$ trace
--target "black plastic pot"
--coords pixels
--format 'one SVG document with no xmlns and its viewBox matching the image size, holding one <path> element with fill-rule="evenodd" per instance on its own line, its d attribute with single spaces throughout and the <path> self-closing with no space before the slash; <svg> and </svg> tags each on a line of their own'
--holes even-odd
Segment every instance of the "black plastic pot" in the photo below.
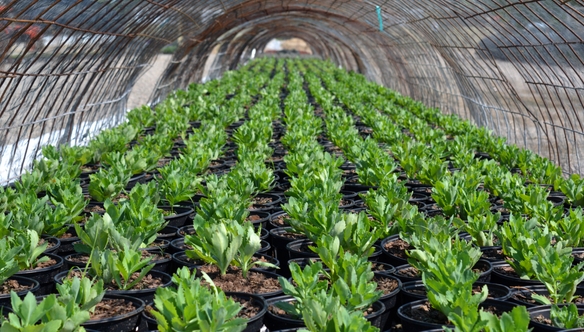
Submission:
<svg viewBox="0 0 584 332">
<path fill-rule="evenodd" d="M 256 210 L 254 211 L 250 211 L 250 213 L 247 219 L 257 228 L 260 227 L 263 229 L 265 229 L 269 220 L 271 215 L 270 213 L 265 211 Z"/>
<path fill-rule="evenodd" d="M 472 269 L 479 269 L 482 271 L 479 276 L 478 281 L 489 282 L 493 268 L 490 262 L 485 260 L 480 259 L 475 265 Z M 409 264 L 405 264 L 397 267 L 396 266 L 396 270 L 393 275 L 399 278 L 403 282 L 417 281 L 422 279 L 421 273 L 416 276 L 412 276 L 403 274 L 402 271 L 413 267 Z"/>
<path fill-rule="evenodd" d="M 171 241 L 177 238 L 177 236 L 178 228 L 173 226 L 168 225 L 158 232 L 157 236 L 157 240 L 166 240 Z"/>
<path fill-rule="evenodd" d="M 390 328 L 388 324 L 391 311 L 396 305 L 399 292 L 400 294 L 401 285 L 401 281 L 397 278 L 393 276 L 379 273 L 375 271 L 374 275 L 374 279 L 390 279 L 394 280 L 399 284 L 396 288 L 388 294 L 382 295 L 379 300 L 383 304 L 385 308 L 385 312 L 383 315 L 381 324 L 379 329 Z"/>
<path fill-rule="evenodd" d="M 271 202 L 265 203 L 263 204 L 259 203 L 253 204 L 253 205 L 249 210 L 253 212 L 254 211 L 259 211 L 268 212 L 277 210 L 281 210 L 280 205 L 283 201 L 281 196 L 275 194 L 265 193 L 263 194 L 259 194 L 254 197 L 259 198 L 268 198 L 272 200 Z"/>
<path fill-rule="evenodd" d="M 540 281 L 536 280 L 532 280 L 522 279 L 517 276 L 513 276 L 500 272 L 498 269 L 502 267 L 509 267 L 510 265 L 505 262 L 500 262 L 496 263 L 493 263 L 493 269 L 491 278 L 492 282 L 502 284 L 509 287 L 523 286 L 527 286 L 544 285 Z"/>
<path fill-rule="evenodd" d="M 18 272 L 13 276 L 23 277 L 33 279 L 39 282 L 39 289 L 36 294 L 39 296 L 49 294 L 55 291 L 54 284 L 54 276 L 58 274 L 61 270 L 63 266 L 63 259 L 59 256 L 51 254 L 43 254 L 43 255 L 55 260 L 57 263 L 51 266 L 39 269 L 26 270 L 22 270 Z"/>
<path fill-rule="evenodd" d="M 284 227 L 288 227 L 290 226 L 286 223 L 283 225 L 274 222 L 274 220 L 282 216 L 286 217 L 288 216 L 287 212 L 283 211 L 279 211 L 281 212 L 278 212 L 271 214 L 266 226 L 267 229 L 270 230 L 277 228 Z"/>
<path fill-rule="evenodd" d="M 411 310 L 427 304 L 427 300 L 425 299 L 420 300 L 404 304 L 397 309 L 397 315 L 401 321 L 403 331 L 414 332 L 418 332 L 428 330 L 436 329 L 440 329 L 446 324 L 432 323 L 426 322 L 414 319 L 411 314 Z M 454 328 L 454 326 L 446 325 L 451 328 Z"/>
<path fill-rule="evenodd" d="M 401 298 L 403 304 L 416 301 L 427 298 L 425 291 L 425 286 L 421 280 L 419 281 L 414 281 L 403 283 L 401 286 Z M 494 300 L 505 301 L 511 297 L 513 293 L 509 287 L 499 284 L 478 281 L 473 284 L 474 287 L 487 285 L 489 292 L 489 298 Z"/>
<path fill-rule="evenodd" d="M 154 294 L 157 288 L 148 288 L 150 289 L 130 290 L 106 290 L 106 297 L 121 295 L 126 296 L 137 298 L 143 301 L 147 304 L 151 304 L 154 296 Z M 171 277 L 169 274 L 158 271 L 152 270 L 146 276 L 151 275 L 152 277 L 161 278 L 164 285 L 158 287 L 167 287 L 172 284 Z M 62 280 L 67 277 L 70 271 L 63 271 L 54 276 L 54 281 L 60 284 L 64 281 Z"/>
<path fill-rule="evenodd" d="M 172 241 L 171 241 L 170 245 L 167 250 L 169 253 L 173 254 L 178 252 L 188 250 L 186 249 L 190 248 L 185 245 L 185 239 L 183 238 L 178 238 Z"/>
<path fill-rule="evenodd" d="M 71 254 L 64 257 L 65 268 L 68 270 L 74 267 L 83 268 L 88 264 L 80 262 L 79 262 L 72 260 L 72 258 L 85 256 L 89 256 L 87 254 L 83 253 L 73 253 L 75 254 Z"/>
<path fill-rule="evenodd" d="M 387 263 L 376 261 L 377 262 L 372 262 L 372 271 L 376 273 L 388 275 L 393 275 L 396 269 L 393 265 Z"/>
<path fill-rule="evenodd" d="M 147 304 L 151 304 L 153 301 L 154 295 L 157 288 L 148 288 L 150 289 L 132 290 L 106 290 L 106 296 L 115 295 L 123 295 L 137 298 L 143 301 Z M 158 271 L 152 270 L 146 275 L 151 275 L 162 279 L 163 285 L 158 287 L 169 287 L 172 283 L 172 278 L 169 274 Z"/>
<path fill-rule="evenodd" d="M 530 322 L 530 327 L 532 327 L 534 332 L 560 331 L 562 331 L 565 329 L 549 325 L 536 321 L 535 318 L 541 316 L 544 318 L 549 318 L 552 305 L 542 305 L 540 306 L 535 306 L 527 309 L 531 319 Z M 584 304 L 578 304 L 577 307 L 579 316 L 582 316 L 584 313 Z M 560 307 L 567 305 L 565 304 L 560 304 Z"/>
<path fill-rule="evenodd" d="M 168 225 L 181 228 L 180 227 L 184 226 L 187 219 L 190 214 L 194 211 L 192 208 L 186 207 L 177 206 L 173 207 L 169 206 L 159 206 L 159 208 L 168 211 L 173 211 L 176 213 L 173 215 L 165 216 L 164 219 L 168 221 Z"/>
<path fill-rule="evenodd" d="M 174 271 L 181 268 L 182 267 L 187 267 L 190 269 L 196 268 L 196 267 L 201 265 L 205 263 L 201 262 L 191 261 L 187 256 L 185 252 L 186 251 L 181 251 L 174 253 L 172 256 L 172 265 L 171 269 Z"/>
<path fill-rule="evenodd" d="M 127 190 L 131 190 L 136 184 L 145 182 L 146 173 L 143 173 L 132 176 L 131 178 L 130 178 L 125 188 Z"/>
<path fill-rule="evenodd" d="M 302 319 L 294 319 L 277 315 L 271 312 L 268 308 L 264 321 L 266 327 L 270 330 L 284 330 L 301 328 L 305 326 Z M 374 312 L 364 317 L 371 322 L 372 326 L 378 327 L 384 327 L 381 325 L 385 323 L 384 319 L 387 319 L 385 307 L 382 302 L 377 301 L 373 303 Z M 268 307 L 278 302 L 289 302 L 294 301 L 294 298 L 290 296 L 280 296 L 274 298 L 268 299 L 267 302 Z"/>
<path fill-rule="evenodd" d="M 141 329 L 138 330 L 141 331 L 147 329 L 149 332 L 150 330 L 155 331 L 158 329 L 158 325 L 156 319 L 152 317 L 147 314 L 147 310 L 145 309 L 141 314 L 141 321 L 140 325 Z"/>
<path fill-rule="evenodd" d="M 260 331 L 264 323 L 264 318 L 267 311 L 267 302 L 262 297 L 255 295 L 246 293 L 232 292 L 226 292 L 225 295 L 234 298 L 234 300 L 240 299 L 252 302 L 253 305 L 261 308 L 259 312 L 256 316 L 249 318 L 247 325 L 243 332 L 253 332 Z"/>
<path fill-rule="evenodd" d="M 270 242 L 275 250 L 275 256 L 278 260 L 283 261 L 288 261 L 290 258 L 287 248 L 287 244 L 300 239 L 291 238 L 283 235 L 285 234 L 293 232 L 292 227 L 281 227 L 283 228 L 278 228 L 270 230 Z"/>
<path fill-rule="evenodd" d="M 7 279 L 10 280 L 16 280 L 21 285 L 29 286 L 30 288 L 22 291 L 18 291 L 17 294 L 22 299 L 29 291 L 36 295 L 41 295 L 39 291 L 40 285 L 37 280 L 26 277 L 17 276 L 13 276 Z M 10 306 L 11 304 L 10 293 L 6 294 L 0 294 L 0 306 Z"/>
<path fill-rule="evenodd" d="M 57 252 L 61 245 L 61 241 L 57 238 L 53 236 L 43 235 L 42 238 L 43 239 L 49 243 L 49 245 L 45 251 L 44 250 L 44 254 L 57 254 Z"/>
<path fill-rule="evenodd" d="M 81 325 L 87 328 L 103 332 L 135 331 L 139 323 L 141 315 L 146 305 L 143 300 L 129 296 L 119 295 L 113 295 L 107 294 L 103 299 L 122 299 L 133 304 L 136 309 L 129 313 L 119 316 L 105 319 L 93 320 L 88 321 Z"/>
<path fill-rule="evenodd" d="M 288 251 L 288 254 L 291 259 L 300 258 L 307 258 L 318 257 L 318 254 L 312 251 L 308 250 L 304 250 L 308 246 L 316 246 L 313 241 L 306 239 L 302 240 L 299 240 L 288 243 L 286 247 Z"/>
<path fill-rule="evenodd" d="M 383 261 L 388 263 L 394 266 L 400 266 L 408 263 L 407 258 L 399 257 L 389 252 L 386 248 L 386 244 L 390 242 L 395 241 L 399 239 L 399 235 L 393 235 L 386 238 L 381 242 L 381 249 L 384 256 L 385 256 Z"/>
<path fill-rule="evenodd" d="M 178 228 L 177 233 L 177 238 L 183 238 L 187 235 L 192 235 L 196 234 L 196 232 L 194 226 L 195 225 L 189 224 L 191 225 L 186 225 L 182 227 Z"/>
<path fill-rule="evenodd" d="M 549 295 L 548 289 L 543 285 L 534 285 L 528 286 L 518 287 L 514 288 L 511 296 L 508 301 L 516 304 L 525 306 L 529 308 L 530 307 L 540 306 L 541 304 L 536 302 L 532 297 L 533 294 L 544 295 L 544 296 Z M 584 297 L 584 288 L 577 288 L 575 294 L 581 297 Z"/>
</svg>

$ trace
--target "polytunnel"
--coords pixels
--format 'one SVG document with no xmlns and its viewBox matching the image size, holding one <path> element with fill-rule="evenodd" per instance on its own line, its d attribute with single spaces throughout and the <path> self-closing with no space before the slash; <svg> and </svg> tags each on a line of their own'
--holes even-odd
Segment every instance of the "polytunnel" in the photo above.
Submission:
<svg viewBox="0 0 584 332">
<path fill-rule="evenodd" d="M 445 112 L 458 115 L 507 138 L 509 142 L 532 150 L 556 162 L 567 173 L 584 173 L 584 111 L 584 0 L 387 0 L 383 1 L 307 0 L 298 1 L 278 0 L 0 0 L 0 129 L 1 183 L 13 182 L 39 156 L 41 147 L 48 144 L 84 144 L 101 130 L 119 124 L 128 110 L 130 95 L 139 88 L 149 92 L 146 102 L 154 104 L 176 89 L 187 87 L 189 83 L 213 79 L 261 54 L 271 39 L 300 38 L 308 44 L 313 56 L 330 60 L 340 67 L 364 74 L 367 78 Z M 156 74 L 148 74 L 169 44 L 174 51 Z"/>
</svg>

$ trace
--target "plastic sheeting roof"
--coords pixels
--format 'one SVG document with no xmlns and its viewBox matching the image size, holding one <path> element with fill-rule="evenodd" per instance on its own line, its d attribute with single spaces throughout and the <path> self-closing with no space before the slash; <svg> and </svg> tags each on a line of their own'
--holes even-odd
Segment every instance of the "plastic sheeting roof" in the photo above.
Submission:
<svg viewBox="0 0 584 332">
<path fill-rule="evenodd" d="M 186 87 L 189 83 L 216 77 L 250 59 L 253 50 L 260 51 L 271 39 L 297 37 L 306 41 L 317 56 L 327 58 L 350 70 L 359 71 L 371 79 L 449 113 L 454 113 L 488 127 L 517 145 L 529 148 L 557 162 L 567 172 L 584 173 L 584 94 L 584 2 L 580 0 L 408 0 L 364 1 L 346 0 L 262 1 L 196 0 L 0 0 L 0 173 L 10 171 L 4 181 L 17 177 L 27 167 L 42 145 L 66 143 L 82 144 L 101 129 L 113 126 L 123 120 L 130 90 L 164 45 L 177 43 L 178 47 L 158 83 L 151 100 L 155 102 L 173 90 Z"/>
</svg>

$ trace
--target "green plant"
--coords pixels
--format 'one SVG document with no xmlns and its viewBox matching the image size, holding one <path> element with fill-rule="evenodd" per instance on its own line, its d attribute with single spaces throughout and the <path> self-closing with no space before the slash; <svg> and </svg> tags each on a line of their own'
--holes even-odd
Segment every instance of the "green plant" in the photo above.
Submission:
<svg viewBox="0 0 584 332">
<path fill-rule="evenodd" d="M 200 259 L 208 263 L 215 265 L 219 268 L 221 275 L 225 275 L 229 266 L 234 265 L 241 269 L 243 277 L 247 278 L 249 269 L 256 265 L 270 267 L 275 267 L 273 264 L 261 261 L 252 261 L 252 257 L 261 247 L 259 235 L 259 231 L 254 231 L 253 225 L 248 222 L 242 224 L 233 220 L 215 220 L 217 219 L 206 220 L 198 215 L 193 222 L 196 232 L 195 236 L 187 235 L 184 242 L 194 249 L 185 251 L 188 257 L 195 259 Z"/>
<path fill-rule="evenodd" d="M 81 215 L 87 205 L 87 201 L 84 196 L 79 181 L 69 181 L 57 180 L 48 186 L 47 190 L 51 201 L 55 206 L 61 205 L 66 210 L 71 222 L 76 222 L 82 219 Z"/>
<path fill-rule="evenodd" d="M 40 237 L 35 230 L 28 230 L 16 233 L 14 239 L 16 246 L 21 248 L 15 258 L 19 266 L 20 270 L 28 270 L 34 268 L 40 264 L 50 260 L 49 256 L 41 256 L 48 246 L 48 241 L 41 245 L 39 245 Z"/>
<path fill-rule="evenodd" d="M 162 177 L 160 181 L 160 192 L 165 199 L 171 206 L 175 206 L 177 203 L 190 200 L 199 190 L 199 184 L 202 180 L 196 177 L 196 175 L 191 172 L 185 171 L 183 167 L 178 163 L 171 162 L 165 167 L 159 170 Z"/>
<path fill-rule="evenodd" d="M 86 311 L 93 312 L 96 304 L 100 302 L 105 294 L 103 280 L 98 280 L 94 281 L 86 277 L 74 277 L 72 278 L 64 278 L 62 283 L 56 283 L 57 292 L 59 295 L 57 300 L 65 306 L 69 312 L 82 311 Z"/>
<path fill-rule="evenodd" d="M 565 194 L 568 199 L 568 202 L 573 205 L 576 206 L 584 207 L 584 179 L 577 174 L 572 174 L 568 179 L 558 180 L 560 184 L 559 185 L 560 190 Z"/>
<path fill-rule="evenodd" d="M 341 300 L 334 295 L 328 294 L 323 290 L 306 299 L 302 313 L 302 317 L 306 325 L 307 329 L 301 329 L 298 331 L 333 331 L 344 332 L 355 331 L 373 332 L 378 331 L 364 316 L 362 312 L 358 311 L 350 311 L 341 305 Z"/>
<path fill-rule="evenodd" d="M 151 258 L 142 258 L 142 251 L 135 250 L 126 245 L 120 250 L 116 252 L 106 249 L 103 251 L 95 251 L 91 253 L 89 264 L 89 274 L 103 280 L 105 285 L 115 284 L 119 290 L 125 290 L 131 289 L 140 282 L 148 273 L 155 264 L 150 264 Z"/>
<path fill-rule="evenodd" d="M 22 301 L 15 292 L 11 292 L 11 302 L 13 313 L 9 313 L 8 319 L 2 321 L 2 325 L 0 327 L 0 331 L 5 332 L 26 332 L 30 331 L 53 332 L 59 332 L 63 322 L 59 320 L 46 321 L 46 317 L 53 307 L 57 305 L 56 295 L 52 294 L 46 297 L 38 304 L 34 295 L 29 291 Z"/>
<path fill-rule="evenodd" d="M 553 326 L 558 327 L 564 329 L 569 329 L 581 327 L 584 327 L 584 316 L 580 316 L 577 307 L 574 303 L 571 303 L 560 307 L 556 305 L 552 305 L 550 313 L 550 318 Z"/>
<path fill-rule="evenodd" d="M 90 182 L 88 188 L 89 193 L 93 199 L 100 202 L 104 202 L 107 199 L 113 199 L 119 195 L 128 183 L 131 177 L 131 171 L 126 167 L 125 162 L 112 164 L 110 168 L 102 168 L 96 173 L 90 175 Z"/>
<path fill-rule="evenodd" d="M 551 301 L 545 297 L 534 293 L 533 298 L 544 304 L 556 304 L 566 302 L 572 302 L 578 285 L 584 278 L 584 272 L 582 269 L 584 266 L 584 262 L 574 265 L 573 264 L 572 248 L 568 247 L 561 241 L 552 246 L 537 247 L 537 251 L 532 259 L 532 265 L 535 278 L 543 283 L 549 292 Z"/>
<path fill-rule="evenodd" d="M 0 285 L 3 285 L 5 281 L 13 275 L 20 270 L 18 263 L 16 258 L 21 248 L 20 246 L 16 246 L 10 241 L 4 237 L 0 239 Z"/>
<path fill-rule="evenodd" d="M 433 307 L 441 312 L 462 331 L 479 331 L 483 326 L 478 313 L 478 306 L 487 298 L 488 290 L 485 285 L 480 293 L 473 294 L 473 284 L 480 276 L 471 269 L 477 263 L 481 255 L 481 251 L 467 242 L 457 237 L 453 240 L 439 241 L 435 239 L 431 239 L 416 249 L 409 252 L 409 263 L 422 272 L 422 279 L 427 291 L 429 301 Z"/>
<path fill-rule="evenodd" d="M 489 211 L 485 215 L 475 216 L 469 216 L 465 223 L 464 219 L 454 218 L 455 225 L 458 226 L 460 231 L 469 233 L 473 239 L 473 243 L 480 247 L 493 246 L 498 245 L 498 241 L 495 235 L 496 230 L 499 228 L 497 223 L 501 217 L 501 213 L 494 214 Z"/>
<path fill-rule="evenodd" d="M 495 233 L 501 242 L 503 253 L 507 256 L 511 258 L 508 262 L 519 276 L 524 279 L 531 279 L 535 276 L 533 264 L 535 258 L 538 252 L 539 248 L 546 248 L 552 245 L 553 236 L 546 226 L 540 227 L 536 219 L 525 220 L 524 218 L 511 215 L 509 222 L 504 223 Z"/>
<path fill-rule="evenodd" d="M 155 310 L 151 311 L 158 324 L 158 328 L 161 332 L 182 331 L 200 331 L 204 332 L 221 331 L 237 332 L 246 329 L 246 320 L 237 316 L 242 307 L 236 302 L 229 298 L 208 279 L 207 280 L 211 287 L 204 285 L 196 277 L 195 273 L 191 273 L 187 268 L 183 267 L 173 275 L 172 280 L 175 287 L 157 288 L 154 300 Z"/>
<path fill-rule="evenodd" d="M 532 330 L 528 328 L 530 320 L 529 314 L 524 306 L 517 306 L 509 312 L 505 312 L 499 317 L 496 315 L 484 311 L 480 311 L 481 319 L 486 322 L 484 329 L 485 332 L 528 332 Z"/>
<path fill-rule="evenodd" d="M 580 247 L 584 246 L 584 216 L 582 212 L 582 207 L 577 207 L 579 208 L 569 210 L 569 215 L 557 220 L 549 220 L 550 229 L 556 237 L 566 242 L 566 245 L 574 247 Z"/>
</svg>

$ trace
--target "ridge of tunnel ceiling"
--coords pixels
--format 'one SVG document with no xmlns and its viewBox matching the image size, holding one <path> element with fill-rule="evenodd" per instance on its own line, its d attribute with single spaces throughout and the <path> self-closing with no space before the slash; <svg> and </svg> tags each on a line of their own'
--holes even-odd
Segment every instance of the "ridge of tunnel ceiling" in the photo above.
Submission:
<svg viewBox="0 0 584 332">
<path fill-rule="evenodd" d="M 211 53 L 218 47 L 221 53 L 213 62 L 213 75 L 217 76 L 249 59 L 251 48 L 261 49 L 271 38 L 296 36 L 306 40 L 317 54 L 329 58 L 346 68 L 361 72 L 369 78 L 448 113 L 454 113 L 487 127 L 518 145 L 530 148 L 555 161 L 569 172 L 584 173 L 584 163 L 580 160 L 584 151 L 583 76 L 584 2 L 580 0 L 433 0 L 341 1 L 337 0 L 277 1 L 252 1 L 118 0 L 0 0 L 0 32 L 16 29 L 9 38 L 0 33 L 0 137 L 2 158 L 16 157 L 17 146 L 26 146 L 22 156 L 36 155 L 43 144 L 82 143 L 101 129 L 113 126 L 122 120 L 129 91 L 164 45 L 180 41 L 177 51 L 161 77 L 152 100 L 163 98 L 167 93 L 201 79 Z M 35 49 L 35 43 L 30 43 L 13 55 L 10 48 L 33 29 L 39 29 L 38 39 L 51 46 L 61 36 L 59 47 Z M 8 166 L 16 176 L 30 165 L 31 158 L 22 157 Z M 383 31 L 379 31 L 376 6 L 380 6 Z"/>
</svg>

